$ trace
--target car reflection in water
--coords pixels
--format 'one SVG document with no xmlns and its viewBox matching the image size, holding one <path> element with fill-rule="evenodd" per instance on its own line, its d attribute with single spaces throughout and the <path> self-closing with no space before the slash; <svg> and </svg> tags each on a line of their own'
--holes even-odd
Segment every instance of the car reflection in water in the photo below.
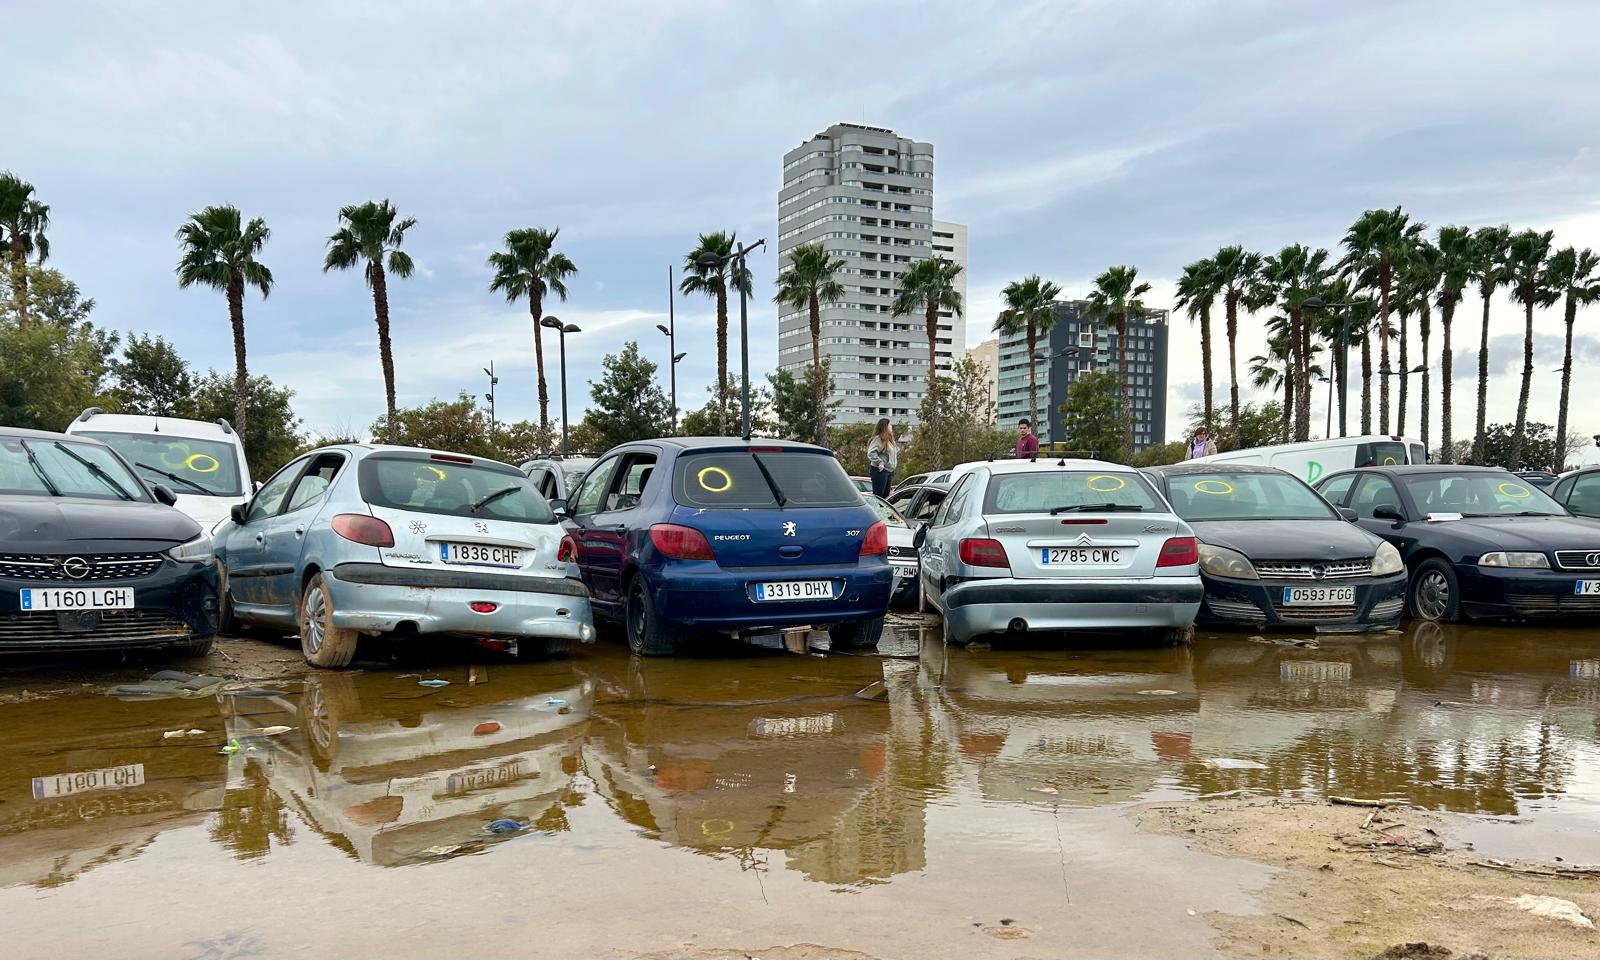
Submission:
<svg viewBox="0 0 1600 960">
<path fill-rule="evenodd" d="M 593 705 L 592 684 L 575 676 L 564 663 L 534 672 L 527 668 L 472 668 L 475 677 L 489 681 L 475 685 L 460 681 L 438 689 L 419 688 L 415 677 L 318 673 L 307 678 L 303 694 L 266 698 L 223 698 L 229 736 L 243 748 L 230 759 L 229 791 L 259 805 L 249 819 L 272 826 L 281 803 L 334 845 L 373 865 L 394 866 L 473 852 L 521 835 L 524 831 L 490 832 L 486 825 L 500 819 L 514 820 L 533 831 L 567 830 L 565 808 L 583 802 L 576 780 L 581 744 Z M 293 728 L 279 735 L 261 735 L 274 725 Z"/>
<path fill-rule="evenodd" d="M 699 853 L 734 860 L 744 870 L 767 870 L 778 862 L 814 881 L 842 885 L 882 882 L 926 865 L 924 811 L 929 793 L 942 789 L 947 773 L 917 683 L 917 663 L 868 657 L 760 658 L 739 663 L 737 671 L 716 660 L 612 658 L 590 662 L 602 698 L 585 747 L 587 769 L 607 803 L 644 834 Z M 887 702 L 855 696 L 876 681 L 886 688 Z"/>
</svg>

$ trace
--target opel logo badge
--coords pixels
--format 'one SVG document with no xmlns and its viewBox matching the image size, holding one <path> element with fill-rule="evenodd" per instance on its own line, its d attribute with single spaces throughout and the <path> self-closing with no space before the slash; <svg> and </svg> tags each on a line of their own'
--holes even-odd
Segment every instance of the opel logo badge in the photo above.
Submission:
<svg viewBox="0 0 1600 960">
<path fill-rule="evenodd" d="M 74 580 L 80 580 L 89 575 L 93 566 L 86 560 L 80 557 L 70 557 L 61 561 L 59 567 L 64 576 Z"/>
<path fill-rule="evenodd" d="M 1592 567 L 1600 567 L 1600 551 L 1594 551 L 1587 554 L 1585 558 L 1586 565 Z"/>
<path fill-rule="evenodd" d="M 1327 574 L 1327 566 L 1321 563 L 1312 565 L 1310 573 L 1314 579 L 1320 580 L 1325 578 Z"/>
</svg>

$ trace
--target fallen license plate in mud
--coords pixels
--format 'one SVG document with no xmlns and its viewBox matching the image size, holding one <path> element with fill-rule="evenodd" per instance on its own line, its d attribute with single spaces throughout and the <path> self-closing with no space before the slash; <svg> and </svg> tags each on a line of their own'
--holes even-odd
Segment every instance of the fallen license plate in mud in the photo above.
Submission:
<svg viewBox="0 0 1600 960">
<path fill-rule="evenodd" d="M 446 794 L 460 794 L 502 785 L 531 775 L 533 771 L 530 765 L 522 758 L 490 767 L 469 768 L 449 775 L 446 782 Z"/>
<path fill-rule="evenodd" d="M 1355 600 L 1355 587 L 1284 587 L 1282 604 L 1288 606 L 1336 606 L 1353 604 Z"/>
<path fill-rule="evenodd" d="M 833 582 L 829 580 L 815 580 L 813 581 L 792 581 L 760 582 L 755 585 L 755 600 L 762 601 L 805 599 L 833 599 Z"/>
<path fill-rule="evenodd" d="M 757 718 L 750 723 L 750 732 L 755 736 L 785 736 L 823 734 L 832 733 L 841 726 L 837 715 L 828 714 L 816 716 L 768 718 Z"/>
<path fill-rule="evenodd" d="M 47 799 L 63 797 L 97 790 L 118 789 L 145 785 L 144 764 L 127 764 L 113 767 L 32 778 L 32 795 L 34 799 Z"/>
<path fill-rule="evenodd" d="M 468 565 L 515 568 L 522 566 L 523 551 L 519 548 L 463 543 L 440 543 L 439 548 L 442 562 L 455 565 Z"/>
</svg>

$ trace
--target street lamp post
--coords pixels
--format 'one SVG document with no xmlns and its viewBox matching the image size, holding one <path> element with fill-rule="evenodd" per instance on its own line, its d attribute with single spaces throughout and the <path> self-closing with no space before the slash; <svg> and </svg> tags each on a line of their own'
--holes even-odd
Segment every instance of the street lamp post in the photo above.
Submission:
<svg viewBox="0 0 1600 960">
<path fill-rule="evenodd" d="M 749 370 L 747 295 L 740 280 L 746 272 L 746 256 L 751 250 L 765 246 L 765 238 L 745 245 L 724 257 L 709 252 L 696 259 L 697 265 L 704 268 L 713 268 L 731 261 L 736 261 L 734 280 L 740 295 L 741 365 L 742 384 L 741 437 L 747 440 L 751 437 L 750 381 Z"/>
<path fill-rule="evenodd" d="M 490 426 L 490 436 L 493 437 L 497 426 L 495 402 L 496 402 L 495 389 L 498 383 L 498 378 L 494 372 L 494 364 L 492 359 L 489 366 L 482 369 L 489 379 L 489 390 L 485 396 L 488 402 L 491 421 Z"/>
<path fill-rule="evenodd" d="M 672 433 L 676 435 L 677 427 L 676 368 L 679 356 L 675 349 L 675 315 L 673 275 L 673 268 L 670 263 L 668 267 L 669 279 L 669 320 L 667 325 L 657 325 L 657 329 L 669 338 L 669 357 L 673 359 L 669 365 Z"/>
<path fill-rule="evenodd" d="M 565 357 L 565 335 L 569 333 L 578 333 L 582 330 L 574 324 L 564 324 L 555 316 L 546 316 L 540 320 L 541 326 L 553 329 L 559 333 L 562 418 L 562 456 L 570 456 L 566 366 Z"/>
<path fill-rule="evenodd" d="M 1080 351 L 1075 347 L 1066 347 L 1053 355 L 1047 352 L 1035 353 L 1033 359 L 1040 362 L 1050 363 L 1054 359 L 1060 358 L 1075 357 Z M 1030 397 L 1030 421 L 1035 436 L 1039 435 L 1039 429 L 1040 425 L 1037 418 L 1037 410 L 1033 408 L 1033 402 Z M 1047 371 L 1047 388 L 1054 382 L 1053 367 Z"/>
</svg>

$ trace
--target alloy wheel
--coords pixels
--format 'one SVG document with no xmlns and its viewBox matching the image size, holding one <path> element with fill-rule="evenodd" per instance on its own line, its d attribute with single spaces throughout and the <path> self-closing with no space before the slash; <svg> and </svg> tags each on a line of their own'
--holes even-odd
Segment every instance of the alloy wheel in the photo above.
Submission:
<svg viewBox="0 0 1600 960">
<path fill-rule="evenodd" d="M 1437 621 L 1443 618 L 1451 600 L 1449 583 L 1445 576 L 1436 570 L 1427 570 L 1419 577 L 1415 590 L 1417 612 L 1424 620 Z"/>
<path fill-rule="evenodd" d="M 321 648 L 324 634 L 324 621 L 326 617 L 326 599 L 320 584 L 313 584 L 308 590 L 305 596 L 302 627 L 306 649 L 309 653 L 314 654 Z"/>
</svg>

